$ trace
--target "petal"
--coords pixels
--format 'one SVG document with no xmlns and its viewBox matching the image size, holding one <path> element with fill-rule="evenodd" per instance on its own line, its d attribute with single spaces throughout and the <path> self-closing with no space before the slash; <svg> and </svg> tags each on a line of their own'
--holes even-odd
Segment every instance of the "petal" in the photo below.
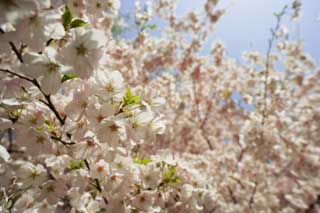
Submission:
<svg viewBox="0 0 320 213">
<path fill-rule="evenodd" d="M 46 94 L 53 94 L 57 93 L 60 88 L 61 84 L 61 76 L 59 72 L 55 71 L 56 72 L 47 72 L 47 74 L 43 77 L 41 81 L 41 85 L 43 90 Z"/>
<path fill-rule="evenodd" d="M 7 151 L 6 148 L 1 145 L 0 146 L 0 159 L 1 157 L 4 161 L 8 161 L 10 157 L 10 155 Z"/>
</svg>

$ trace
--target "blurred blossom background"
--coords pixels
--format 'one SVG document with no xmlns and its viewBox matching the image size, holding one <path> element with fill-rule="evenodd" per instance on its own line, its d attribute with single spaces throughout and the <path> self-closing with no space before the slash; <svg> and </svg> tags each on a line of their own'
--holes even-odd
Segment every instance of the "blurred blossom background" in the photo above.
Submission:
<svg viewBox="0 0 320 213">
<path fill-rule="evenodd" d="M 276 19 L 273 13 L 280 12 L 285 5 L 290 5 L 291 0 L 224 0 L 217 6 L 227 11 L 219 21 L 214 32 L 209 36 L 201 53 L 206 54 L 210 51 L 212 42 L 216 40 L 221 40 L 226 45 L 227 55 L 241 61 L 241 55 L 243 51 L 255 50 L 265 54 L 270 36 L 270 28 L 274 27 L 276 23 Z M 314 59 L 316 63 L 320 63 L 320 0 L 304 0 L 302 3 L 301 16 L 298 20 L 292 21 L 289 16 L 284 16 L 281 24 L 287 27 L 290 33 L 291 39 L 304 41 L 305 51 L 309 53 Z M 134 1 L 128 0 L 121 0 L 121 7 L 120 11 L 121 15 L 127 19 L 128 29 L 121 34 L 122 37 L 128 39 L 134 38 L 138 31 L 134 26 L 133 13 L 134 15 Z M 196 11 L 200 14 L 203 13 L 204 0 L 181 0 L 177 2 L 176 13 L 178 17 L 183 17 L 188 11 Z M 148 32 L 154 36 L 159 36 L 162 28 L 166 26 L 166 23 L 154 17 L 149 24 L 156 24 L 156 29 Z M 140 1 L 143 4 L 145 0 Z"/>
</svg>

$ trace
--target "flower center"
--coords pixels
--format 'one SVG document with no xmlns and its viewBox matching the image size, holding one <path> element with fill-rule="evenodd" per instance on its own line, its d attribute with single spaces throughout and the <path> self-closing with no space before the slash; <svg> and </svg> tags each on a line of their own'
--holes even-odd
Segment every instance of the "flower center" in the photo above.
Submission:
<svg viewBox="0 0 320 213">
<path fill-rule="evenodd" d="M 81 43 L 77 48 L 76 46 L 77 54 L 77 55 L 84 56 L 87 52 L 88 51 L 86 47 L 85 47 L 83 43 Z"/>
<path fill-rule="evenodd" d="M 46 65 L 48 72 L 51 72 L 49 73 L 53 72 L 57 72 L 58 71 L 60 66 L 57 64 L 51 62 Z"/>
<path fill-rule="evenodd" d="M 112 132 L 116 132 L 118 130 L 118 126 L 114 124 L 113 124 L 110 126 L 109 127 Z"/>
<path fill-rule="evenodd" d="M 39 143 L 43 144 L 45 140 L 46 139 L 42 136 L 38 136 L 36 140 L 37 143 Z"/>
<path fill-rule="evenodd" d="M 113 88 L 112 84 L 107 84 L 105 88 L 107 92 L 112 93 L 114 92 L 114 86 Z"/>
<path fill-rule="evenodd" d="M 104 171 L 104 167 L 102 166 L 98 166 L 97 171 L 100 173 Z"/>
</svg>

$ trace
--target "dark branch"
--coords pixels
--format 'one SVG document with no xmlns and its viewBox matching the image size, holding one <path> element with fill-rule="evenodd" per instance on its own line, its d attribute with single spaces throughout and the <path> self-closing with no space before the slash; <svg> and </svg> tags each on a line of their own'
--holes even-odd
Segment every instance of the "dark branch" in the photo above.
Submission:
<svg viewBox="0 0 320 213">
<path fill-rule="evenodd" d="M 43 103 L 54 113 L 56 117 L 59 121 L 61 125 L 63 125 L 65 124 L 66 116 L 62 117 L 57 110 L 52 102 L 50 94 L 46 94 L 42 89 L 39 83 L 36 79 L 32 79 L 25 76 L 11 71 L 7 69 L 1 69 L 0 67 L 0 71 L 5 72 L 22 79 L 32 83 L 35 87 L 36 86 L 45 98 L 47 102 L 40 100 Z"/>
<path fill-rule="evenodd" d="M 74 142 L 67 142 L 63 140 L 62 139 L 62 138 L 55 136 L 51 136 L 50 138 L 59 142 L 66 146 L 70 145 L 74 145 L 76 143 Z"/>
<path fill-rule="evenodd" d="M 21 53 L 12 41 L 10 41 L 9 44 L 11 48 L 17 57 L 20 62 L 23 63 L 22 53 L 21 55 Z M 0 27 L 0 33 L 3 34 L 6 32 Z"/>
</svg>

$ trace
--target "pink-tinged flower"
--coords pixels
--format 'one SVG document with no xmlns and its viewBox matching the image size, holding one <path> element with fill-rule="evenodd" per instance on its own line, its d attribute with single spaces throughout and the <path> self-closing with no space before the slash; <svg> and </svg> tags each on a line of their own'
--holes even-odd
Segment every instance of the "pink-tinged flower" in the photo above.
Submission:
<svg viewBox="0 0 320 213">
<path fill-rule="evenodd" d="M 87 12 L 92 15 L 96 17 L 102 17 L 106 15 L 110 16 L 111 17 L 115 17 L 118 13 L 119 8 L 120 10 L 120 1 L 118 0 L 92 0 L 92 3 L 88 4 L 87 5 Z"/>
<path fill-rule="evenodd" d="M 152 208 L 155 196 L 155 192 L 147 191 L 143 191 L 138 195 L 133 198 L 131 202 L 131 205 L 137 209 L 141 211 L 147 211 L 151 209 Z"/>
<path fill-rule="evenodd" d="M 91 104 L 90 99 L 89 99 L 91 94 L 92 94 L 90 86 L 84 82 L 78 90 L 74 92 L 72 101 L 65 107 L 65 112 L 69 118 L 75 121 L 79 121 L 86 113 L 88 109 L 89 104 Z M 92 101 L 94 101 L 93 98 Z"/>
<path fill-rule="evenodd" d="M 99 139 L 100 143 L 107 143 L 109 146 L 114 148 L 118 146 L 119 145 L 119 141 L 125 139 L 126 137 L 126 133 L 124 125 L 122 121 L 115 118 L 109 118 L 111 119 L 106 119 L 102 121 L 100 125 L 98 127 L 96 132 L 97 134 L 97 138 Z"/>
<path fill-rule="evenodd" d="M 108 118 L 114 115 L 116 111 L 116 106 L 113 105 L 109 103 L 106 103 L 98 107 L 94 106 L 90 106 L 88 110 L 87 111 L 87 118 L 89 122 L 91 128 L 93 128 L 102 123 L 104 119 Z"/>
<path fill-rule="evenodd" d="M 104 180 L 110 173 L 110 167 L 108 163 L 101 159 L 93 165 L 93 166 L 90 170 L 90 175 L 92 178 L 96 178 L 100 180 Z"/>
<path fill-rule="evenodd" d="M 85 138 L 84 141 L 81 142 L 73 146 L 74 150 L 74 158 L 84 160 L 82 159 L 96 158 L 97 156 L 98 151 L 99 153 L 100 148 L 99 144 L 95 142 L 94 141 L 92 138 L 88 137 L 89 138 Z"/>
<path fill-rule="evenodd" d="M 56 204 L 59 200 L 63 199 L 68 189 L 65 181 L 61 179 L 56 179 L 58 180 L 51 180 L 47 181 L 44 185 L 41 186 L 41 191 L 40 198 L 44 199 L 42 200 L 46 199 L 49 204 Z"/>
<path fill-rule="evenodd" d="M 17 141 L 16 141 L 19 146 L 26 147 L 26 153 L 27 153 L 31 156 L 36 157 L 36 156 L 50 153 L 54 153 L 55 145 L 53 141 L 52 142 L 48 133 L 44 131 L 38 131 L 32 128 L 28 128 L 30 129 L 22 130 L 24 129 L 18 129 L 20 130 L 17 134 Z"/>
<path fill-rule="evenodd" d="M 89 30 L 81 28 L 80 29 L 76 29 L 72 30 L 72 39 L 70 43 L 68 43 L 66 47 L 62 49 L 61 53 L 61 57 L 64 62 L 72 67 L 73 73 L 77 74 L 80 78 L 84 79 L 88 79 L 91 75 L 93 71 L 99 68 L 100 64 L 100 60 L 103 55 L 103 48 L 107 42 L 107 38 L 103 31 L 94 29 L 89 29 Z"/>
</svg>

